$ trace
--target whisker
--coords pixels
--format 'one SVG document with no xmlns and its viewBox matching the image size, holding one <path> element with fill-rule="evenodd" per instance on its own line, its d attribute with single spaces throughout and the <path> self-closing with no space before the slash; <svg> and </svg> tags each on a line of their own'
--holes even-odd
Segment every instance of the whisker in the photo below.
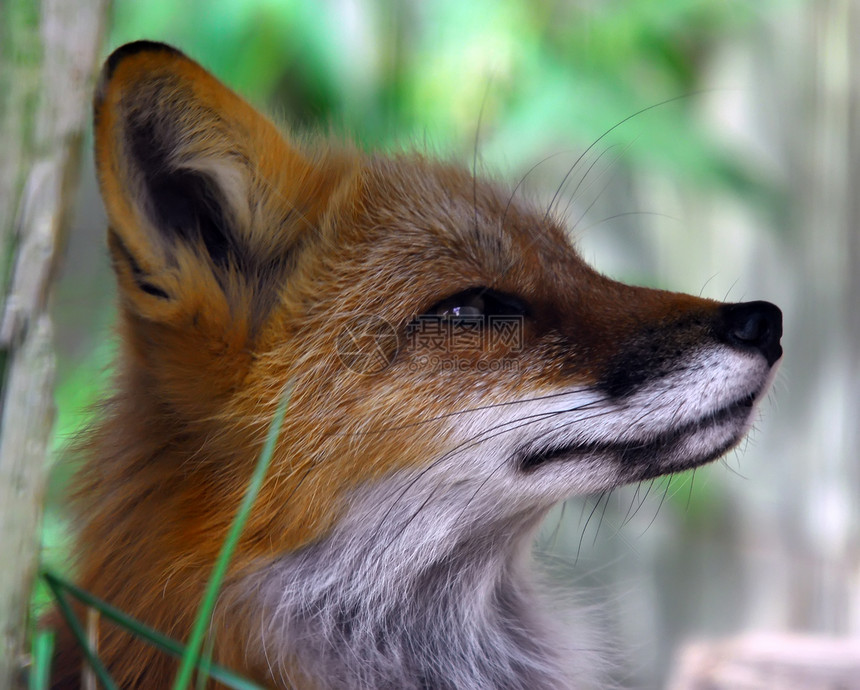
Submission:
<svg viewBox="0 0 860 690">
<path fill-rule="evenodd" d="M 474 220 L 474 229 L 477 234 L 478 231 L 477 185 L 477 163 L 480 133 L 483 116 L 485 107 L 489 93 L 490 85 L 490 80 L 488 79 L 481 102 L 474 140 L 472 167 L 473 202 Z"/>
<path fill-rule="evenodd" d="M 573 191 L 569 196 L 564 210 L 561 215 L 566 216 L 571 206 L 577 198 L 579 191 L 586 179 L 590 180 L 588 184 L 583 190 L 582 188 L 583 193 L 587 192 L 596 182 L 602 178 L 606 171 L 612 169 L 627 149 L 621 152 L 608 162 L 605 169 L 601 171 L 596 177 L 589 177 L 592 171 L 606 154 L 619 145 L 615 144 L 604 149 L 582 174 Z"/>
<path fill-rule="evenodd" d="M 571 167 L 571 172 L 595 146 L 612 132 L 627 122 L 640 115 L 653 109 L 666 105 L 670 103 L 688 98 L 697 93 L 693 92 L 694 93 L 679 95 L 645 107 L 637 111 L 617 122 L 606 130 L 589 145 L 576 160 Z M 544 216 L 544 221 L 546 220 L 552 205 L 552 203 Z M 558 189 L 556 195 L 558 194 Z"/>
<path fill-rule="evenodd" d="M 581 533 L 574 561 L 574 568 L 578 563 L 584 539 L 588 526 L 606 492 L 606 491 L 599 493 L 597 501 L 589 514 Z"/>
<path fill-rule="evenodd" d="M 613 131 L 630 120 L 650 110 L 681 100 L 694 96 L 702 92 L 694 91 L 687 94 L 673 97 L 645 107 L 620 120 L 606 130 L 589 145 L 579 156 L 571 167 L 568 176 L 572 172 L 590 151 L 601 141 Z M 548 156 L 531 167 L 520 180 L 509 197 L 502 218 L 502 228 L 515 194 L 529 174 L 544 162 L 557 155 L 562 155 L 561 152 Z M 499 279 L 503 278 L 516 263 L 512 260 L 499 275 Z M 543 217 L 543 222 L 546 222 L 553 204 L 553 200 Z M 554 199 L 560 191 L 557 190 Z"/>
<path fill-rule="evenodd" d="M 659 503 L 657 509 L 654 514 L 648 525 L 640 536 L 644 535 L 650 528 L 654 523 L 662 507 L 667 497 L 672 480 L 674 477 L 674 475 L 668 475 L 666 483 L 666 487 Z"/>
<path fill-rule="evenodd" d="M 577 230 L 580 224 L 584 219 L 612 182 L 616 173 L 613 171 L 609 173 L 609 177 L 599 191 L 588 205 L 582 212 L 577 220 L 572 225 L 571 230 Z M 606 171 L 602 171 L 600 175 L 595 179 L 595 183 L 608 172 Z M 617 156 L 612 165 L 618 160 L 629 147 L 629 146 Z M 606 170 L 612 170 L 611 166 Z"/>
<path fill-rule="evenodd" d="M 689 512 L 690 507 L 693 493 L 693 485 L 695 480 L 696 472 L 697 468 L 693 468 L 692 472 L 690 476 L 689 489 L 685 510 L 685 512 Z"/>
<path fill-rule="evenodd" d="M 679 220 L 677 217 L 658 212 L 648 211 L 629 211 L 610 215 L 594 222 L 580 229 L 578 232 L 581 235 L 600 225 L 623 217 L 632 216 L 652 216 L 665 218 L 671 220 Z"/>
<path fill-rule="evenodd" d="M 722 302 L 726 302 L 728 301 L 728 297 L 731 292 L 736 286 L 738 282 L 737 278 L 729 287 L 726 292 L 723 298 Z"/>
<path fill-rule="evenodd" d="M 555 191 L 548 205 L 544 215 L 544 220 L 546 220 L 551 212 L 558 198 L 567 184 L 570 177 L 584 156 L 580 156 L 568 169 Z M 607 152 L 617 145 L 613 144 L 603 150 L 591 163 L 580 178 L 574 191 L 571 196 L 575 197 L 580 187 L 591 171 Z"/>
<path fill-rule="evenodd" d="M 551 159 L 569 152 L 567 151 L 559 151 L 545 157 L 530 167 L 520 179 L 509 196 L 500 223 L 500 228 L 504 228 L 505 221 L 511 205 L 517 192 L 531 173 L 543 164 Z M 509 267 L 503 272 L 502 276 L 511 268 Z"/>
<path fill-rule="evenodd" d="M 529 397 L 515 400 L 504 401 L 485 405 L 481 405 L 445 413 L 415 421 L 395 426 L 389 426 L 376 429 L 348 432 L 332 432 L 331 436 L 348 436 L 380 434 L 404 430 L 462 415 L 480 412 L 505 407 L 527 404 L 533 402 L 562 398 L 568 396 L 581 394 L 594 391 L 594 388 L 582 388 L 574 390 Z M 583 406 L 568 411 L 577 411 L 588 407 Z M 605 402 L 605 398 L 594 401 L 595 402 Z"/>
<path fill-rule="evenodd" d="M 550 539 L 550 548 L 555 549 L 557 545 L 557 543 L 567 506 L 567 501 L 563 501 L 559 512 L 559 516 Z"/>
<path fill-rule="evenodd" d="M 633 520 L 640 510 L 646 501 L 654 485 L 655 479 L 651 479 L 648 485 L 648 487 L 637 507 L 629 519 L 625 524 Z M 638 487 L 637 492 L 638 494 Z"/>
<path fill-rule="evenodd" d="M 621 523 L 620 527 L 624 527 L 628 523 L 628 519 L 638 496 L 640 491 L 641 483 L 637 483 L 635 486 L 635 489 L 626 513 Z"/>
<path fill-rule="evenodd" d="M 719 273 L 714 273 L 706 280 L 699 292 L 698 295 L 700 297 L 703 295 L 704 291 L 707 286 L 718 274 Z"/>
<path fill-rule="evenodd" d="M 607 494 L 606 499 L 604 503 L 604 507 L 599 520 L 597 527 L 595 531 L 594 538 L 592 544 L 592 548 L 595 546 L 599 532 L 601 526 L 602 526 L 608 505 L 610 499 L 612 495 L 612 489 L 610 489 Z"/>
</svg>

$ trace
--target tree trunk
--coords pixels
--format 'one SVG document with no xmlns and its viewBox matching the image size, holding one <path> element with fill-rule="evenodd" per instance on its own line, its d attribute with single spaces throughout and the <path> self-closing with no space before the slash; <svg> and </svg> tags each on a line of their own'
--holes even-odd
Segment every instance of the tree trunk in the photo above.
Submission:
<svg viewBox="0 0 860 690">
<path fill-rule="evenodd" d="M 83 130 L 89 116 L 89 108 L 108 0 L 7 0 L 0 11 L 0 154 L 0 296 L 2 303 L 0 338 L 0 544 L 0 689 L 22 686 L 27 657 L 27 629 L 30 594 L 38 563 L 42 503 L 47 469 L 47 454 L 53 419 L 53 390 L 54 362 L 49 300 L 69 204 L 73 197 Z"/>
</svg>

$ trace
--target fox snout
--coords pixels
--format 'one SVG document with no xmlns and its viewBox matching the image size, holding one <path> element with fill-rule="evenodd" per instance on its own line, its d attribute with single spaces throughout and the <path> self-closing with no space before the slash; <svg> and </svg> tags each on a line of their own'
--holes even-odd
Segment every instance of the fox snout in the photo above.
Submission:
<svg viewBox="0 0 860 690">
<path fill-rule="evenodd" d="M 752 422 L 755 406 L 769 386 L 781 357 L 782 313 L 775 305 L 762 301 L 729 304 L 624 286 L 628 302 L 635 305 L 614 318 L 615 339 L 600 333 L 611 353 L 599 366 L 592 385 L 572 376 L 570 382 L 557 388 L 559 394 L 529 407 L 531 414 L 546 415 L 545 422 L 532 424 L 534 431 L 515 451 L 518 467 L 530 474 L 555 464 L 553 471 L 565 474 L 565 465 L 602 467 L 587 490 L 604 490 L 610 486 L 689 469 L 721 456 L 741 440 Z M 567 368 L 573 368 L 578 351 Z"/>
<path fill-rule="evenodd" d="M 673 316 L 644 324 L 628 335 L 617 338 L 621 343 L 619 351 L 610 359 L 600 384 L 611 397 L 622 398 L 650 380 L 664 376 L 674 369 L 685 366 L 685 352 L 723 345 L 727 352 L 744 353 L 753 356 L 762 355 L 769 369 L 781 358 L 782 313 L 775 305 L 762 301 L 731 304 L 721 304 L 707 300 L 696 300 L 701 306 L 688 311 L 689 307 L 678 305 L 672 312 Z M 681 296 L 685 303 L 696 298 Z"/>
</svg>

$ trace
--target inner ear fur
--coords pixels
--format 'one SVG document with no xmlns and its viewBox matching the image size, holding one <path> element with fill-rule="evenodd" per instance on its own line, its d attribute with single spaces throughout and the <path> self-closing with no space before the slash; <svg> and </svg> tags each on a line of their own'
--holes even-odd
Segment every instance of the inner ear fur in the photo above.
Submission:
<svg viewBox="0 0 860 690">
<path fill-rule="evenodd" d="M 166 320 L 183 313 L 199 318 L 200 300 L 205 299 L 210 312 L 221 302 L 223 309 L 248 308 L 248 299 L 262 305 L 272 300 L 271 292 L 281 281 L 301 234 L 311 232 L 350 165 L 344 156 L 311 162 L 264 117 L 190 58 L 168 45 L 142 41 L 120 47 L 106 61 L 95 97 L 95 155 L 99 181 L 109 220 L 108 242 L 125 303 L 147 319 Z"/>
</svg>

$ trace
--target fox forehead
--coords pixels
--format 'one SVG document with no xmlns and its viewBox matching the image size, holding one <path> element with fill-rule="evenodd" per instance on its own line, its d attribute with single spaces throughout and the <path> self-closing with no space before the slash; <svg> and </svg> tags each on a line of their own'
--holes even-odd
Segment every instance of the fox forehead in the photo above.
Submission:
<svg viewBox="0 0 860 690">
<path fill-rule="evenodd" d="M 517 197 L 508 187 L 475 177 L 464 168 L 427 159 L 417 154 L 403 154 L 393 157 L 369 156 L 363 163 L 350 192 L 341 196 L 342 207 L 333 207 L 323 235 L 329 235 L 328 247 L 341 271 L 362 271 L 362 279 L 380 283 L 376 295 L 381 305 L 395 298 L 401 278 L 410 278 L 402 292 L 412 300 L 402 308 L 417 313 L 445 297 L 468 288 L 481 287 L 514 294 L 537 306 L 542 304 L 552 311 L 559 311 L 550 305 L 574 297 L 579 287 L 595 272 L 583 261 L 556 220 Z"/>
</svg>

